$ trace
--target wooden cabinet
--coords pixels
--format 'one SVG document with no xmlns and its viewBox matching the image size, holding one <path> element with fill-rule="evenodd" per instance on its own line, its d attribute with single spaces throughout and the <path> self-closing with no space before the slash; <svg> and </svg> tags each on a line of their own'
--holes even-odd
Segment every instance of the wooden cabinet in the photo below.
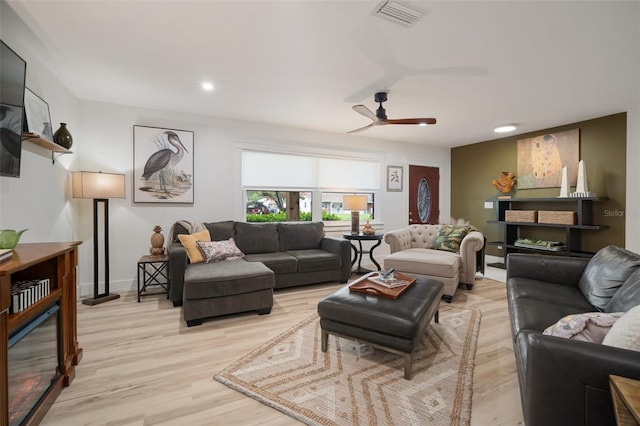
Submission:
<svg viewBox="0 0 640 426">
<path fill-rule="evenodd" d="M 76 289 L 78 254 L 77 246 L 82 242 L 62 242 L 58 243 L 41 243 L 19 244 L 14 251 L 12 259 L 0 264 L 0 422 L 0 426 L 9 425 L 8 378 L 8 338 L 13 331 L 32 321 L 48 306 L 55 303 L 59 304 L 59 375 L 52 384 L 49 390 L 28 417 L 26 423 L 37 424 L 44 416 L 64 387 L 69 385 L 75 376 L 75 367 L 81 359 L 82 351 L 77 340 Z M 20 280 L 43 279 L 50 279 L 50 293 L 18 314 L 9 313 L 11 283 Z"/>
<path fill-rule="evenodd" d="M 606 228 L 606 226 L 594 224 L 593 209 L 593 203 L 609 200 L 607 197 L 591 197 L 589 198 L 527 198 L 493 199 L 487 200 L 494 203 L 496 214 L 496 219 L 487 222 L 501 225 L 501 241 L 489 241 L 489 245 L 502 247 L 505 265 L 507 254 L 514 252 L 537 252 L 542 253 L 586 257 L 591 257 L 593 253 L 583 251 L 581 247 L 581 232 L 586 231 L 596 231 Z M 505 219 L 507 210 L 564 211 L 572 211 L 576 213 L 576 224 L 559 224 L 532 222 L 512 222 Z M 563 242 L 564 246 L 562 250 L 556 250 L 516 246 L 516 240 L 522 238 L 525 233 L 529 239 L 534 228 L 540 229 L 555 230 L 555 235 L 560 237 L 557 241 Z"/>
</svg>

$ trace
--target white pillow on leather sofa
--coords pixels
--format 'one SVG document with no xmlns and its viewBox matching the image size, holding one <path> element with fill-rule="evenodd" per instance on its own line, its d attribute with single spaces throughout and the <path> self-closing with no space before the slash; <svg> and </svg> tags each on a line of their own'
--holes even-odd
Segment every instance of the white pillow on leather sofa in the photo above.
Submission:
<svg viewBox="0 0 640 426">
<path fill-rule="evenodd" d="M 615 323 L 611 328 L 601 344 L 631 350 L 640 351 L 640 305 L 633 308 L 626 313 L 619 319 Z"/>
</svg>

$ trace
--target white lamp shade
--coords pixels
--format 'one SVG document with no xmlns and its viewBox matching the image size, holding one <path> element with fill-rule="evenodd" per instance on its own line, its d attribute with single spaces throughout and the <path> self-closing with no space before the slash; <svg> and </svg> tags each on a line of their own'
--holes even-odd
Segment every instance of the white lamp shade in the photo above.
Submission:
<svg viewBox="0 0 640 426">
<path fill-rule="evenodd" d="M 343 198 L 343 209 L 353 211 L 361 211 L 367 209 L 367 195 L 344 195 Z"/>
<path fill-rule="evenodd" d="M 119 174 L 96 172 L 79 171 L 77 172 L 72 172 L 72 194 L 73 198 L 105 199 L 111 198 L 126 198 L 125 193 L 125 174 Z"/>
</svg>

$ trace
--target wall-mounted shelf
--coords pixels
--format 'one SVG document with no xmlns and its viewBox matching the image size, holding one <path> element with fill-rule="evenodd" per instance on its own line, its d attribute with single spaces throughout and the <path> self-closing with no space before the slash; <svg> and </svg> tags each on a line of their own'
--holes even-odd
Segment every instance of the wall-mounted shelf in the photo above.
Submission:
<svg viewBox="0 0 640 426">
<path fill-rule="evenodd" d="M 46 149 L 51 151 L 52 164 L 55 164 L 55 155 L 71 154 L 71 151 L 55 143 L 48 140 L 42 138 L 38 135 L 33 133 L 28 133 L 24 132 L 22 135 L 22 140 L 27 141 Z"/>
<path fill-rule="evenodd" d="M 503 250 L 504 266 L 508 253 L 517 252 L 533 252 L 580 257 L 590 257 L 594 254 L 581 250 L 581 231 L 595 231 L 607 228 L 603 225 L 597 225 L 593 223 L 593 203 L 609 200 L 607 197 L 565 198 L 527 198 L 493 199 L 486 200 L 495 203 L 496 213 L 496 219 L 486 222 L 500 225 L 504 231 L 501 241 L 493 241 L 488 243 L 489 245 L 501 247 Z M 576 214 L 576 223 L 571 225 L 533 222 L 516 222 L 506 221 L 506 211 L 531 208 L 532 210 L 542 206 L 547 210 L 556 210 L 559 204 L 563 211 L 568 205 Z M 550 251 L 539 248 L 516 246 L 516 241 L 520 236 L 520 228 L 560 228 L 565 230 L 565 250 Z"/>
</svg>

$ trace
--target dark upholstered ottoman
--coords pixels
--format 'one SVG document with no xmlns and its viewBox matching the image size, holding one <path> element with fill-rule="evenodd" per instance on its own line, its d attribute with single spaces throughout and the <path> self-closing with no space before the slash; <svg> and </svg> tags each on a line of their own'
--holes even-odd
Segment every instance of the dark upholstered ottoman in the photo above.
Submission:
<svg viewBox="0 0 640 426">
<path fill-rule="evenodd" d="M 438 323 L 438 307 L 444 291 L 442 282 L 425 278 L 417 278 L 415 283 L 397 299 L 392 299 L 359 293 L 351 292 L 347 284 L 318 303 L 318 310 L 322 332 L 321 350 L 326 353 L 329 334 L 360 341 L 385 350 L 403 355 L 405 359 L 404 376 L 407 380 L 411 379 L 413 354 L 432 318 Z"/>
<path fill-rule="evenodd" d="M 198 263 L 192 265 L 185 271 L 183 297 L 183 316 L 188 326 L 200 325 L 204 319 L 212 317 L 256 310 L 260 315 L 270 313 L 273 303 L 274 272 L 259 262 L 249 262 L 241 260 L 221 261 L 214 264 Z M 215 274 L 211 274 L 211 266 L 216 268 Z"/>
</svg>

